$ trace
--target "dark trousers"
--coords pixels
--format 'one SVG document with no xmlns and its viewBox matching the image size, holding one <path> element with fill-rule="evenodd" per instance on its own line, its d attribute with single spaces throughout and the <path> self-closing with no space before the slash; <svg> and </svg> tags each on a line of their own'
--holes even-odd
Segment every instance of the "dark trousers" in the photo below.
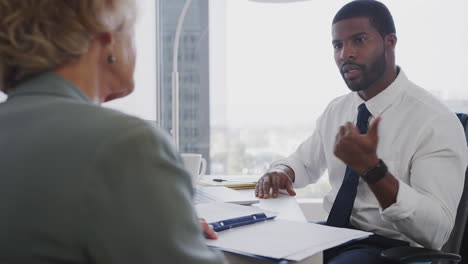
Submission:
<svg viewBox="0 0 468 264">
<path fill-rule="evenodd" d="M 324 252 L 324 264 L 346 264 L 350 263 L 373 264 L 389 264 L 389 262 L 382 258 L 380 258 L 382 251 L 390 248 L 402 246 L 408 246 L 409 242 L 389 238 L 378 235 L 373 235 L 365 239 L 348 243 L 334 248 L 329 249 Z"/>
<path fill-rule="evenodd" d="M 377 248 L 373 248 L 370 247 L 366 248 L 360 248 L 352 249 L 342 252 L 336 256 L 333 257 L 325 262 L 323 263 L 330 264 L 352 264 L 356 263 L 365 264 L 388 264 L 385 260 L 379 257 L 383 249 Z"/>
</svg>

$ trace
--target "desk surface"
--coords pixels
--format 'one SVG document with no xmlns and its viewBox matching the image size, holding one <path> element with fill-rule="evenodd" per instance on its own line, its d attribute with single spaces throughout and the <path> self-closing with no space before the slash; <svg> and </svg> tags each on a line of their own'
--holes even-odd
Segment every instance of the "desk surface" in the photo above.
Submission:
<svg viewBox="0 0 468 264">
<path fill-rule="evenodd" d="M 286 194 L 279 193 L 279 198 L 260 199 L 260 203 L 254 205 L 262 209 L 272 211 L 280 214 L 276 217 L 279 219 L 289 220 L 301 222 L 307 222 L 305 217 L 299 205 L 294 196 L 290 196 Z M 203 175 L 200 180 L 210 179 L 214 178 L 218 178 L 230 180 L 234 181 L 240 179 L 246 180 L 247 179 L 252 179 L 256 180 L 259 176 L 251 175 L 236 176 L 216 175 Z M 254 189 L 247 189 L 245 190 L 238 190 L 238 191 L 254 196 Z M 223 185 L 220 182 L 219 185 Z"/>
<path fill-rule="evenodd" d="M 258 206 L 259 208 L 280 213 L 277 217 L 278 219 L 282 219 L 303 222 L 307 222 L 305 217 L 301 209 L 294 196 L 290 196 L 286 194 L 279 194 L 278 198 L 260 199 L 260 203 L 252 205 L 254 206 Z M 225 253 L 225 256 L 230 264 L 244 264 L 263 263 L 267 263 L 254 259 L 250 259 L 243 256 L 229 253 Z M 323 257 L 321 252 L 298 263 L 315 264 L 323 264 Z M 241 192 L 249 194 L 254 196 L 254 190 L 238 190 Z M 289 263 L 297 263 L 292 261 Z"/>
<path fill-rule="evenodd" d="M 278 198 L 260 199 L 260 203 L 254 205 L 262 209 L 271 211 L 279 213 L 277 217 L 279 219 L 289 220 L 301 222 L 307 222 L 305 217 L 298 203 L 297 202 L 295 197 L 284 194 L 279 194 Z M 254 196 L 254 190 L 239 190 L 240 192 L 247 193 Z"/>
<path fill-rule="evenodd" d="M 260 203 L 252 205 L 267 210 L 272 211 L 278 213 L 277 219 L 281 219 L 302 222 L 307 222 L 305 217 L 295 197 L 280 193 L 278 197 L 279 198 L 260 199 Z M 249 258 L 242 255 L 233 254 L 229 253 L 225 253 L 226 258 L 230 264 L 245 264 L 262 263 L 266 263 L 255 259 Z M 298 263 L 317 264 L 323 264 L 322 256 L 322 252 L 308 258 L 307 260 Z M 238 191 L 254 196 L 254 189 L 249 189 L 247 190 L 238 190 Z M 292 263 L 297 263 L 295 262 L 289 262 Z"/>
</svg>

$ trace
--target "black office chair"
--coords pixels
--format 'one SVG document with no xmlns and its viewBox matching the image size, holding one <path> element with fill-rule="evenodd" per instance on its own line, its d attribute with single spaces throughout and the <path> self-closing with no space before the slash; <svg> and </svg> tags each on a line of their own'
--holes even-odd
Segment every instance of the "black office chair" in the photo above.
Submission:
<svg viewBox="0 0 468 264">
<path fill-rule="evenodd" d="M 399 247 L 386 250 L 382 253 L 382 257 L 387 259 L 392 263 L 430 262 L 455 263 L 462 261 L 461 263 L 468 263 L 468 229 L 467 225 L 468 219 L 468 168 L 465 175 L 464 189 L 457 212 L 456 221 L 454 227 L 448 240 L 441 251 L 415 247 Z M 457 115 L 465 129 L 465 134 L 468 142 L 468 115 L 460 113 Z M 451 253 L 444 253 L 446 252 L 453 252 Z"/>
</svg>

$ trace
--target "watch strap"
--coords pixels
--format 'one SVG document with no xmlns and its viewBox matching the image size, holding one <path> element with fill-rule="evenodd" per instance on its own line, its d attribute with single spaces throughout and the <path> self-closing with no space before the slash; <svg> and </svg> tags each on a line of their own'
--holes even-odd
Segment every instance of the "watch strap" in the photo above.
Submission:
<svg viewBox="0 0 468 264">
<path fill-rule="evenodd" d="M 365 171 L 364 173 L 360 175 L 368 184 L 373 184 L 377 182 L 383 178 L 386 174 L 388 170 L 388 169 L 385 163 L 380 159 L 379 158 L 379 163 Z"/>
</svg>

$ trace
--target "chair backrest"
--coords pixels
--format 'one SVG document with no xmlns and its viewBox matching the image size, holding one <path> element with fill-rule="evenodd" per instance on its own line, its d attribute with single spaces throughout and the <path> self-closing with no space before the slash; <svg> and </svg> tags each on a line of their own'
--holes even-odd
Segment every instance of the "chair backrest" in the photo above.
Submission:
<svg viewBox="0 0 468 264">
<path fill-rule="evenodd" d="M 468 168 L 465 174 L 464 190 L 461 199 L 460 203 L 458 207 L 456 219 L 454 227 L 448 240 L 442 249 L 444 252 L 448 252 L 460 254 L 462 256 L 462 260 L 468 260 L 468 227 L 467 229 L 468 216 Z M 457 113 L 457 115 L 461 122 L 465 130 L 465 135 L 468 142 L 468 114 Z"/>
</svg>

